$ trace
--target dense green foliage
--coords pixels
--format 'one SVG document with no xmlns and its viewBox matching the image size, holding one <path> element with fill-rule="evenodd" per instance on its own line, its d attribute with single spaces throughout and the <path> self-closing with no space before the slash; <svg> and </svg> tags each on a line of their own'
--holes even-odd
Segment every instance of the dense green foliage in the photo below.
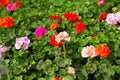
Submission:
<svg viewBox="0 0 120 80">
<path fill-rule="evenodd" d="M 118 0 L 107 0 L 106 3 L 101 6 L 98 6 L 97 1 L 98 0 L 20 0 L 24 3 L 23 4 L 18 10 L 14 12 L 10 12 L 5 9 L 4 7 L 0 7 L 0 18 L 7 16 L 8 16 L 12 17 L 15 21 L 15 25 L 13 28 L 7 29 L 0 27 L 0 44 L 7 46 L 13 46 L 8 52 L 4 53 L 3 58 L 5 58 L 0 60 L 0 67 L 1 69 L 5 68 L 5 69 L 2 74 L 2 80 L 54 80 L 54 76 L 58 75 L 61 79 L 68 80 L 119 80 L 120 72 L 120 41 L 119 43 L 120 37 L 120 31 L 117 30 L 118 25 L 114 25 L 106 24 L 103 22 L 99 22 L 98 17 L 100 14 L 108 11 L 114 13 L 114 12 L 118 12 L 120 8 L 120 4 L 119 6 L 120 1 Z M 50 29 L 50 25 L 53 21 L 49 20 L 50 15 L 57 14 L 55 13 L 60 14 L 60 15 L 63 19 L 61 23 L 60 24 L 61 30 L 65 30 L 69 33 L 71 38 L 70 42 L 66 43 L 66 53 L 67 57 L 65 59 L 63 56 L 63 47 L 54 47 L 49 44 L 49 40 L 53 33 L 57 33 L 61 31 L 60 30 L 56 31 L 51 31 Z M 97 46 L 103 43 L 106 43 L 109 47 L 111 51 L 111 53 L 107 58 L 101 59 L 97 57 L 91 59 L 83 58 L 81 56 L 81 51 L 83 47 L 91 45 Z M 68 21 L 62 17 L 65 12 L 73 12 L 77 13 L 79 17 L 81 22 L 83 22 L 87 25 L 87 29 L 85 30 L 80 34 L 76 34 L 74 28 L 71 27 L 73 27 L 75 23 L 68 23 Z M 16 50 L 14 46 L 16 38 L 22 37 L 24 36 L 28 36 L 31 41 L 30 45 L 28 50 Z M 34 34 L 35 28 L 38 26 L 45 26 L 49 32 L 39 40 L 37 40 Z M 73 75 L 68 75 L 67 70 L 68 66 L 72 65 L 75 69 L 75 74 Z M 95 33 L 99 35 L 96 37 L 92 37 L 91 35 Z M 113 6 L 113 8 L 108 10 L 108 6 Z M 91 20 L 94 19 L 94 21 Z"/>
</svg>

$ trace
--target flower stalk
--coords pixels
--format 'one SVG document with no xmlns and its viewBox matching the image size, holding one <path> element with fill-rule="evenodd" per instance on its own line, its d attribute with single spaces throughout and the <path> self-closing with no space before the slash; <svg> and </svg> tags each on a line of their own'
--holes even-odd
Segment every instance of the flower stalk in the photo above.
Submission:
<svg viewBox="0 0 120 80">
<path fill-rule="evenodd" d="M 63 51 L 64 58 L 66 58 L 66 51 L 65 46 L 65 42 L 63 42 L 63 49 L 64 53 Z"/>
</svg>

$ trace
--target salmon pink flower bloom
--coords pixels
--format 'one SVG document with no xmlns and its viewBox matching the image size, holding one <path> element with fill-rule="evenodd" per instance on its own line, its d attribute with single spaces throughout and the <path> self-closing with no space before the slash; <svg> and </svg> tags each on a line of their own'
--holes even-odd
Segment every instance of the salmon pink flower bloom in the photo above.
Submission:
<svg viewBox="0 0 120 80">
<path fill-rule="evenodd" d="M 55 40 L 59 43 L 60 42 L 63 40 L 66 41 L 70 41 L 70 39 L 69 35 L 66 31 L 62 31 L 64 32 L 61 32 L 57 35 Z"/>
<path fill-rule="evenodd" d="M 84 47 L 81 52 L 81 56 L 84 58 L 88 58 L 86 57 L 92 58 L 97 56 L 95 51 L 95 47 L 91 45 L 90 46 Z"/>
<path fill-rule="evenodd" d="M 101 5 L 105 3 L 107 1 L 105 0 L 98 0 L 98 5 Z"/>
<path fill-rule="evenodd" d="M 117 23 L 119 20 L 120 19 L 116 16 L 114 15 L 116 14 L 111 13 L 107 15 L 106 22 L 109 24 L 117 24 Z"/>
<path fill-rule="evenodd" d="M 97 55 L 101 57 L 102 58 L 103 58 L 107 57 L 110 53 L 110 49 L 108 48 L 106 44 L 101 44 L 103 45 L 97 46 L 96 50 L 95 48 L 96 55 Z"/>
<path fill-rule="evenodd" d="M 31 41 L 27 38 L 29 37 L 22 37 L 20 38 L 16 38 L 15 48 L 18 50 L 19 49 L 22 47 L 24 50 L 28 49 L 28 46 L 30 42 Z"/>
<path fill-rule="evenodd" d="M 47 29 L 44 27 L 38 26 L 35 31 L 34 33 L 38 40 L 40 40 L 41 37 L 47 33 Z"/>
<path fill-rule="evenodd" d="M 68 67 L 68 73 L 70 74 L 74 74 L 75 72 L 75 71 L 73 67 Z"/>
<path fill-rule="evenodd" d="M 15 3 L 12 2 L 7 5 L 6 9 L 9 11 L 14 11 L 18 9 L 22 4 L 22 2 L 18 1 Z"/>
</svg>

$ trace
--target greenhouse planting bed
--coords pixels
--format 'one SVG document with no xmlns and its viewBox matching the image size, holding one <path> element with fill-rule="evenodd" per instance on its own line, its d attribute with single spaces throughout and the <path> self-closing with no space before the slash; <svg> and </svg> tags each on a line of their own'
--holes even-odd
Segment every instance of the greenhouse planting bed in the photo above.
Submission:
<svg viewBox="0 0 120 80">
<path fill-rule="evenodd" d="M 120 9 L 119 0 L 18 0 L 0 0 L 0 80 L 119 80 L 120 72 Z"/>
</svg>

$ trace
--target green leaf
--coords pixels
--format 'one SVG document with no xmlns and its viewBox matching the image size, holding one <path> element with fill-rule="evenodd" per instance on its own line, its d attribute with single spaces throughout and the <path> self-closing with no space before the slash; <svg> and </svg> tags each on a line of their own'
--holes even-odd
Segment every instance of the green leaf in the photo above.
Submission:
<svg viewBox="0 0 120 80">
<path fill-rule="evenodd" d="M 73 80 L 73 78 L 72 77 L 68 75 L 68 76 L 65 77 L 61 80 Z"/>
<path fill-rule="evenodd" d="M 40 60 L 37 65 L 38 66 L 36 66 L 38 70 L 42 70 L 43 68 L 44 61 L 42 60 Z"/>
</svg>

